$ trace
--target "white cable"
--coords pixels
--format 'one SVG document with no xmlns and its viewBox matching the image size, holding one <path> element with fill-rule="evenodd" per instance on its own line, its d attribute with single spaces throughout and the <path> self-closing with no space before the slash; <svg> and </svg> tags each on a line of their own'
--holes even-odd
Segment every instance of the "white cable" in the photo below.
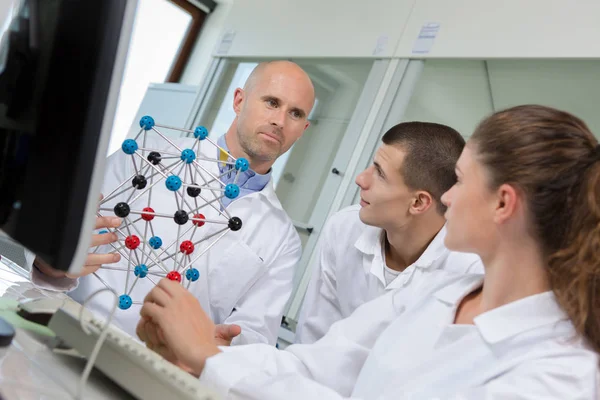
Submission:
<svg viewBox="0 0 600 400">
<path fill-rule="evenodd" d="M 102 288 L 93 293 L 85 299 L 79 312 L 79 319 L 82 330 L 89 336 L 92 332 L 84 323 L 83 312 L 87 303 L 98 294 L 106 291 L 111 292 L 114 296 L 114 300 L 113 307 L 93 349 L 89 357 L 77 387 L 75 398 L 78 400 L 83 399 L 83 394 L 89 375 L 103 343 L 108 333 L 109 327 L 117 307 L 119 297 L 113 289 L 109 288 Z"/>
</svg>

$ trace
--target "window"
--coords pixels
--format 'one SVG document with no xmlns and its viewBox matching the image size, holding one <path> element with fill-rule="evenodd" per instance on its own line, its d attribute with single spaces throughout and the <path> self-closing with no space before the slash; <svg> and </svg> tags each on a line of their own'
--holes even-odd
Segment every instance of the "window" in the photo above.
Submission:
<svg viewBox="0 0 600 400">
<path fill-rule="evenodd" d="M 108 150 L 109 154 L 117 150 L 132 126 L 134 117 L 150 83 L 174 82 L 179 80 L 199 32 L 206 13 L 186 0 L 140 0 L 138 4 L 126 64 L 115 115 L 110 143 Z"/>
</svg>

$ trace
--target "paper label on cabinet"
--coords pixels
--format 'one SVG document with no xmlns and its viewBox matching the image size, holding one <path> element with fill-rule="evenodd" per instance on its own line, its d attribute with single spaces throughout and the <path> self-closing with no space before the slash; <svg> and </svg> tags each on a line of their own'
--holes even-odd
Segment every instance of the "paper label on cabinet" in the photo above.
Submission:
<svg viewBox="0 0 600 400">
<path fill-rule="evenodd" d="M 390 38 L 386 35 L 380 35 L 377 39 L 375 47 L 373 51 L 373 55 L 379 55 L 385 52 L 389 39 Z"/>
<path fill-rule="evenodd" d="M 428 54 L 430 51 L 440 28 L 440 24 L 431 22 L 423 25 L 415 42 L 413 47 L 412 54 Z"/>
</svg>

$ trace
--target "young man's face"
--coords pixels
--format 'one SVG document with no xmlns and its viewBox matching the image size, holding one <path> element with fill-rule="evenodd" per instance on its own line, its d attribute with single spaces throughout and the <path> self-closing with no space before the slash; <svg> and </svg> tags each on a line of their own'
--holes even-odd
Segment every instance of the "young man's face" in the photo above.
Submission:
<svg viewBox="0 0 600 400">
<path fill-rule="evenodd" d="M 372 164 L 356 178 L 356 183 L 361 188 L 360 194 L 361 202 L 360 219 L 365 224 L 387 229 L 392 226 L 404 226 L 408 221 L 410 207 L 415 197 L 415 192 L 405 184 L 402 174 L 404 159 L 406 154 L 402 146 L 382 144 L 376 153 Z"/>
</svg>

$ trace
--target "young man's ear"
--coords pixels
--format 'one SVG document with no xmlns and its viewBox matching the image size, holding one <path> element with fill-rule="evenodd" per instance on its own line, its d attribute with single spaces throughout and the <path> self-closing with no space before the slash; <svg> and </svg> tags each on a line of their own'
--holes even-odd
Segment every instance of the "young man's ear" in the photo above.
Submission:
<svg viewBox="0 0 600 400">
<path fill-rule="evenodd" d="M 423 191 L 417 191 L 410 208 L 410 212 L 413 214 L 421 214 L 425 212 L 434 205 L 434 200 L 431 194 L 427 192 Z"/>
</svg>

